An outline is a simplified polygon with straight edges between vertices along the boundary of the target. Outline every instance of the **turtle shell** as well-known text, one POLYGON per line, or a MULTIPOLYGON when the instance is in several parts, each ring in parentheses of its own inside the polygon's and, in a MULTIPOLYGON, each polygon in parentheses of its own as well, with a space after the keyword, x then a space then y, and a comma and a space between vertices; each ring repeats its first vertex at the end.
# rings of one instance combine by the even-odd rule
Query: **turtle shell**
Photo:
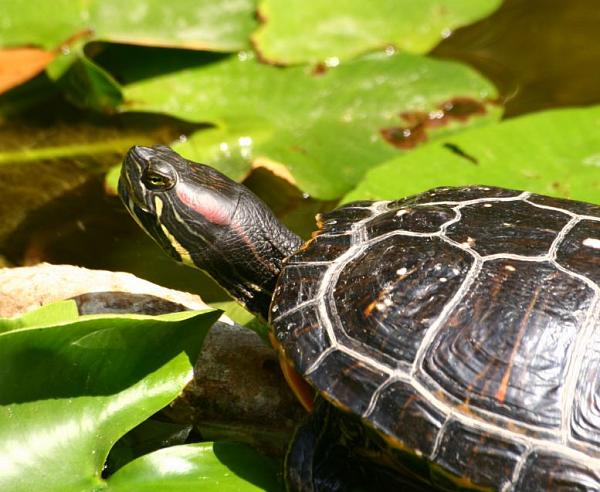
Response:
POLYGON ((439 188, 398 201, 356 202, 319 217, 319 230, 303 248, 286 260, 271 306, 271 321, 275 334, 291 364, 331 403, 360 417, 383 438, 392 451, 422 459, 433 482, 466 488, 529 491, 554 488, 600 491, 600 206, 493 187, 474 186, 458 188, 439 188))

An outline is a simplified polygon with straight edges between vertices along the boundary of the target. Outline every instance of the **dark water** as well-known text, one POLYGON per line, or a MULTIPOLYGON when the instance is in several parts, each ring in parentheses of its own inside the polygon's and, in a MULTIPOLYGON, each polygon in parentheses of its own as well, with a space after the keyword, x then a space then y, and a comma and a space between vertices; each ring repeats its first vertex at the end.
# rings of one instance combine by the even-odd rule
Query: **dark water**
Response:
MULTIPOLYGON (((39 261, 74 264, 94 268, 128 271, 167 286, 200 293, 208 300, 222 299, 225 295, 209 281, 203 281, 197 271, 173 264, 135 225, 116 198, 105 195, 99 169, 118 162, 128 145, 135 143, 168 142, 191 130, 190 126, 166 118, 112 117, 92 116, 76 111, 58 97, 52 95, 50 102, 41 95, 42 103, 31 107, 24 117, 0 121, 0 146, 2 150, 32 148, 64 144, 114 141, 115 145, 93 156, 76 155, 63 159, 49 156, 19 165, 0 166, 0 255, 11 265, 33 264, 39 261)), ((596 0, 507 0, 494 15, 477 23, 458 30, 435 49, 431 56, 462 61, 478 70, 499 88, 507 117, 553 107, 600 104, 600 3, 596 0)), ((334 205, 303 198, 301 193, 262 170, 250 176, 246 182, 294 229, 305 236, 312 230, 314 213, 334 205), (279 191, 275 196, 268 191, 276 187, 279 191)))
POLYGON ((476 69, 490 80, 499 88, 505 108, 505 117, 561 106, 591 105, 600 103, 600 3, 596 0, 505 0, 501 8, 489 17, 477 23, 458 30, 433 51, 432 56, 463 61, 476 69))

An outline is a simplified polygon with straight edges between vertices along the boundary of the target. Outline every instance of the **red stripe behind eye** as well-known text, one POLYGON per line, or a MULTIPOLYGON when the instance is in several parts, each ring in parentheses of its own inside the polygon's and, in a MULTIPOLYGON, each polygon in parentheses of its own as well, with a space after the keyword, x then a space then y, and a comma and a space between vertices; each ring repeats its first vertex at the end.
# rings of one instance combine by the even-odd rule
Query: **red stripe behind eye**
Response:
POLYGON ((178 187, 176 193, 179 199, 187 206, 201 215, 207 220, 212 223, 220 225, 226 225, 230 224, 230 218, 226 206, 214 196, 209 193, 190 193, 185 187, 178 187))

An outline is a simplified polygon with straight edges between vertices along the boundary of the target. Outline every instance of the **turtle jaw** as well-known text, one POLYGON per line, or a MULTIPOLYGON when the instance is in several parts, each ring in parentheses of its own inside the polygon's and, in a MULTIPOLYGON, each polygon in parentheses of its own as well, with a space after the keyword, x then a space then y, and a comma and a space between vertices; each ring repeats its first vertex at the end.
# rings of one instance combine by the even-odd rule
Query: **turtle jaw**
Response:
POLYGON ((149 227, 153 229, 152 224, 158 224, 158 219, 155 208, 149 198, 147 190, 143 189, 140 179, 143 171, 143 167, 131 157, 132 150, 130 151, 122 167, 121 173, 118 184, 118 193, 125 207, 140 227, 147 231, 149 227))
POLYGON ((162 249, 179 262, 183 261, 181 254, 174 248, 172 243, 165 234, 160 222, 159 212, 156 208, 156 203, 153 197, 153 193, 144 186, 141 179, 151 156, 152 149, 138 146, 130 148, 122 167, 118 185, 118 193, 126 209, 135 221, 162 249))
POLYGON ((122 200, 126 207, 133 215, 135 211, 140 210, 147 214, 156 215, 149 191, 142 183, 142 177, 152 156, 150 148, 135 146, 128 151, 122 166, 118 186, 118 192, 122 200))

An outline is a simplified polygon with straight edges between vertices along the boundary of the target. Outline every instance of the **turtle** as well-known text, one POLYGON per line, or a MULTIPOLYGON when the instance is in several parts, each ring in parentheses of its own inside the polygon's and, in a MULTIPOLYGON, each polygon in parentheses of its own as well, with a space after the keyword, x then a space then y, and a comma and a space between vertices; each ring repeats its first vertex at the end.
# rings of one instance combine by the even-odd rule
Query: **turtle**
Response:
POLYGON ((317 217, 317 230, 306 242, 279 222, 263 202, 248 189, 209 166, 189 161, 164 145, 131 148, 124 161, 118 188, 124 204, 145 231, 174 259, 206 271, 236 299, 267 322, 287 380, 310 413, 299 428, 287 453, 285 474, 289 490, 317 491, 350 490, 493 490, 501 491, 600 490, 600 207, 592 204, 493 186, 440 187, 396 200, 356 201, 317 217))

